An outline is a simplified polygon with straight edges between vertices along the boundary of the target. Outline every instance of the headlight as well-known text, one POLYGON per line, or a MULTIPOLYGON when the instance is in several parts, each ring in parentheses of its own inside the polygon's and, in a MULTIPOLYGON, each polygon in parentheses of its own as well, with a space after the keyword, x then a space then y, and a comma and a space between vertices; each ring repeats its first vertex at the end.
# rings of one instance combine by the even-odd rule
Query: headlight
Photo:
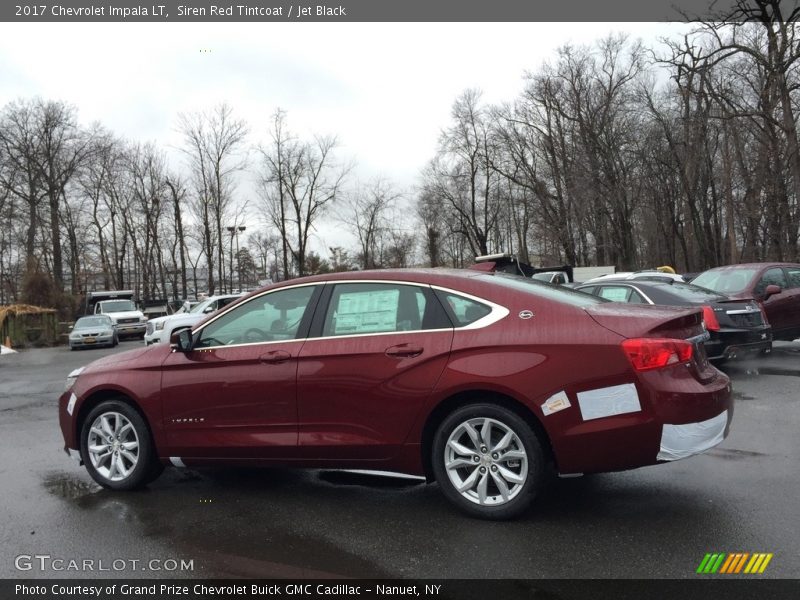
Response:
POLYGON ((67 390, 71 389, 74 384, 79 376, 83 371, 86 367, 81 367, 74 370, 67 375, 66 385, 65 389, 67 390))
POLYGON ((148 318, 144 316, 140 318, 140 322, 144 323, 147 322, 148 318))
POLYGON ((166 322, 163 321, 155 323, 155 330, 163 330, 165 323, 166 322))
POLYGON ((75 332, 74 333, 70 333, 70 339, 80 339, 81 337, 81 335, 79 333, 75 332))
POLYGON ((109 336, 113 335, 113 330, 109 330, 111 329, 104 331, 101 335, 105 336, 109 336))

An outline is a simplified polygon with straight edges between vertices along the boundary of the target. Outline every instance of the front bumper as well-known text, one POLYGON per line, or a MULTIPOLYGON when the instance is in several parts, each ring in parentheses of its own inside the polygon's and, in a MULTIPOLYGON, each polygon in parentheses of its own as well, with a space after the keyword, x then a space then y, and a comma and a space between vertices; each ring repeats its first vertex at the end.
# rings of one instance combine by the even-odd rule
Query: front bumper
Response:
POLYGON ((146 325, 145 321, 140 323, 124 324, 117 324, 116 328, 118 336, 122 337, 125 336, 144 335, 146 332, 146 325))
POLYGON ((96 336, 93 338, 88 338, 94 341, 88 342, 86 340, 87 338, 69 338, 69 346, 74 348, 83 347, 94 347, 108 345, 112 345, 114 340, 114 334, 107 336, 96 336))
POLYGON ((144 341, 146 345, 156 344, 161 343, 162 339, 162 334, 163 330, 156 330, 151 333, 145 334, 144 341))

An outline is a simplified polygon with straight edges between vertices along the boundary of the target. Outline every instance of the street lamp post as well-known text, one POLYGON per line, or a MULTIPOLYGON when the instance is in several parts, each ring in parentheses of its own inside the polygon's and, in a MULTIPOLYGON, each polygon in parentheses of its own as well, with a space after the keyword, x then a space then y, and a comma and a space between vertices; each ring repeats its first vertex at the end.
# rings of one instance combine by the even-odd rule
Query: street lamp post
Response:
POLYGON ((230 234, 230 256, 229 260, 230 272, 230 278, 229 280, 230 284, 229 291, 233 293, 233 252, 234 236, 236 239, 237 271, 237 279, 239 284, 239 288, 241 288, 241 263, 239 253, 239 234, 246 230, 246 226, 243 225, 239 226, 231 226, 225 227, 230 234))

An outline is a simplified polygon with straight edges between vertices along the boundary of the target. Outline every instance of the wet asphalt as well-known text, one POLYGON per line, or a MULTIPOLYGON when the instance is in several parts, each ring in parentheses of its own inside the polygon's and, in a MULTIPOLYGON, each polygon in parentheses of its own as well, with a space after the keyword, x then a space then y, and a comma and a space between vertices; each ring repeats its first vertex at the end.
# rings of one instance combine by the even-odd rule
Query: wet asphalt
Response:
POLYGON ((64 348, 29 350, 0 358, 0 577, 280 577, 537 578, 696 578, 695 570, 706 552, 769 552, 775 555, 762 578, 797 577, 800 572, 800 467, 800 343, 780 344, 771 358, 726 367, 733 380, 736 403, 732 433, 721 446, 697 458, 627 472, 553 481, 524 518, 508 523, 485 522, 462 516, 447 503, 436 487, 411 480, 336 471, 298 471, 275 469, 168 470, 143 492, 109 492, 95 485, 83 468, 65 456, 55 408, 68 372, 100 356, 140 346, 132 340, 115 349, 72 352, 64 348), (92 569, 71 570, 68 560, 93 560, 92 569), (174 571, 172 561, 192 561, 192 569, 174 571), (52 559, 64 559, 65 570, 52 569, 52 559), (19 556, 50 556, 46 559, 17 560, 19 556))

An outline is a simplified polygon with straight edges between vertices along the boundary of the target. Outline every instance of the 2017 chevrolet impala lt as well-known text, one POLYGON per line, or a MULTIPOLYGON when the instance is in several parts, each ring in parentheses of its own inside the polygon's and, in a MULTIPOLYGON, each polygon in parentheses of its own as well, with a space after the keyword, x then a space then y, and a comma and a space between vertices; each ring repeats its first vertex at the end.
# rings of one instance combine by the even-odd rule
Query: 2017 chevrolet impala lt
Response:
POLYGON ((471 515, 496 519, 514 517, 529 507, 549 469, 568 474, 622 470, 679 459, 705 451, 725 439, 733 412, 729 378, 708 364, 702 342, 707 338, 700 309, 620 305, 578 292, 512 276, 471 271, 419 269, 335 274, 282 282, 254 292, 178 335, 177 344, 137 349, 104 358, 72 373, 58 407, 66 451, 85 464, 93 479, 107 488, 124 490, 142 486, 157 477, 165 465, 197 467, 205 465, 286 465, 310 468, 365 468, 423 475, 437 482, 448 499, 471 515))

